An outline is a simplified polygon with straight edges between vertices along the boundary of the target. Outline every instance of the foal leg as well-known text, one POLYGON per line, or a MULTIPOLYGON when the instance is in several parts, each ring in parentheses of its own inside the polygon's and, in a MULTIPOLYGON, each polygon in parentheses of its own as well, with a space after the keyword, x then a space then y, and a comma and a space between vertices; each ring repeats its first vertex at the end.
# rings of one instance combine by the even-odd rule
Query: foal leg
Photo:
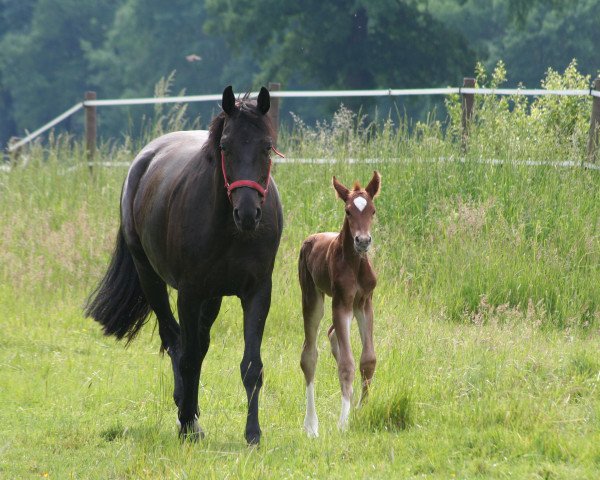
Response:
POLYGON ((304 324, 305 339, 301 356, 301 367, 305 376, 306 388, 306 413, 304 421, 304 429, 309 437, 318 437, 318 419, 315 406, 314 389, 314 379, 318 355, 317 347, 316 343, 318 328, 324 312, 324 294, 318 291, 311 279, 310 285, 301 285, 302 289, 302 305, 304 324))
POLYGON ((145 257, 141 258, 135 256, 134 261, 142 289, 149 304, 156 315, 158 322, 158 326, 162 349, 168 353, 171 359, 172 366, 174 377, 174 390, 173 397, 176 405, 179 406, 183 392, 182 380, 179 369, 179 359, 181 354, 180 343, 180 327, 173 315, 170 305, 166 284, 155 272, 145 257))
POLYGON ((376 365, 376 359, 373 342, 373 317, 372 298, 370 297, 361 305, 355 305, 354 314, 357 320, 362 344, 362 351, 360 361, 360 369, 362 380, 362 391, 359 405, 363 404, 367 397, 376 365))
POLYGON ((248 401, 248 411, 245 432, 245 439, 249 445, 256 445, 260 443, 261 432, 258 415, 259 393, 263 383, 263 365, 260 352, 265 323, 270 307, 272 285, 270 277, 266 282, 255 290, 245 295, 241 298, 244 315, 244 336, 245 346, 243 358, 240 365, 240 370, 248 401))
POLYGON ((181 343, 182 351, 179 368, 181 373, 183 388, 183 394, 179 407, 178 418, 180 426, 180 438, 188 438, 194 441, 205 436, 198 422, 198 388, 202 362, 208 350, 210 339, 210 329, 219 311, 221 304, 221 297, 204 300, 197 299, 195 295, 180 291, 178 298, 178 307, 181 329, 181 343))
POLYGON ((350 328, 352 317, 352 301, 348 301, 334 296, 332 301, 333 313, 333 322, 337 338, 338 349, 338 353, 336 358, 338 366, 338 374, 342 393, 341 412, 338 423, 338 428, 342 431, 347 430, 353 392, 353 387, 354 371, 355 367, 351 349, 350 338, 350 328))

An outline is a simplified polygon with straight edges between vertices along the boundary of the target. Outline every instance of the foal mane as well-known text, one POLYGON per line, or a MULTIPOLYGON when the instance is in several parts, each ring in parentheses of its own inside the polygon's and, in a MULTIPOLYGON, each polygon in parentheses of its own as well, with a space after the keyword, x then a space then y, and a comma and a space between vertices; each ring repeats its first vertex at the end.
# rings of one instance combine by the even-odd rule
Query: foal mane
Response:
MULTIPOLYGON (((236 101, 236 115, 241 115, 250 123, 274 139, 274 131, 270 117, 259 112, 257 108, 256 100, 250 98, 250 92, 246 92, 244 96, 236 101)), ((202 150, 209 162, 220 159, 220 143, 223 131, 225 120, 227 116, 225 112, 221 111, 218 115, 213 118, 209 126, 209 135, 208 139, 202 148, 202 150)))

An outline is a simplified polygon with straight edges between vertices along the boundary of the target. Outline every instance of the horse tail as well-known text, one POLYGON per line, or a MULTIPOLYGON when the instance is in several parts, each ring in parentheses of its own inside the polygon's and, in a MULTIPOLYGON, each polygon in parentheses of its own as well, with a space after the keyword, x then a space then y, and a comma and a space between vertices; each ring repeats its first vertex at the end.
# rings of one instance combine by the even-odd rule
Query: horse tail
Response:
POLYGON ((121 227, 118 232, 115 249, 108 269, 104 277, 88 299, 84 310, 86 317, 91 317, 102 325, 105 335, 113 335, 120 339, 127 336, 127 344, 132 341, 141 328, 146 322, 151 311, 150 307, 142 290, 139 277, 131 253, 127 247, 121 227))

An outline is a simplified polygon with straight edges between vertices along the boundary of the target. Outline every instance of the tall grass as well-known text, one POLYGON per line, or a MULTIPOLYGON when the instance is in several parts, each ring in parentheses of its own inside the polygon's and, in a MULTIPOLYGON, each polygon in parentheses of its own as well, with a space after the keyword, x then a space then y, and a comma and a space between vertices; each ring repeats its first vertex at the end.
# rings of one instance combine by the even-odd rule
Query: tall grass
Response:
MULTIPOLYGON (((118 222, 118 204, 125 168, 87 168, 82 146, 64 138, 54 139, 48 148, 38 145, 27 152, 29 162, 0 175, 0 412, 0 478, 341 478, 351 475, 363 478, 597 478, 600 467, 600 404, 597 394, 600 366, 597 355, 599 300, 599 180, 597 171, 510 163, 520 159, 584 158, 577 123, 586 115, 585 106, 577 104, 564 141, 540 127, 541 136, 522 134, 531 125, 543 124, 558 107, 479 104, 464 161, 451 161, 463 157, 450 98, 448 123, 435 120, 411 126, 393 124, 390 118, 371 123, 364 115, 341 108, 332 120, 310 127, 298 120, 294 129, 282 133, 279 146, 291 158, 331 158, 331 164, 284 163, 273 169, 285 211, 285 229, 274 272, 274 293, 263 346, 266 381, 261 397, 261 419, 265 434, 261 449, 247 449, 242 440, 246 401, 238 370, 243 341, 240 305, 235 299, 226 299, 212 333, 212 344, 203 368, 200 398, 201 424, 209 436, 199 445, 180 445, 176 438, 170 363, 158 354, 158 338, 150 323, 128 350, 101 335, 99 327, 81 316, 81 305, 106 268, 118 222), (303 335, 296 267, 299 246, 308 233, 340 229, 344 211, 330 184, 333 173, 345 182, 366 181, 376 167, 383 175, 382 195, 378 198, 373 260, 380 279, 375 294, 375 342, 379 363, 369 403, 353 414, 350 431, 345 436, 335 430, 340 400, 337 376, 324 333, 319 339, 320 358, 317 373, 317 407, 321 421, 321 438, 311 442, 303 436, 304 384, 298 361, 303 335), (508 162, 502 165, 481 164, 478 157, 492 155, 508 162), (489 127, 499 109, 498 133, 489 127)), ((136 149, 132 140, 121 146, 105 144, 98 150, 101 161, 132 159, 136 149)), ((354 331, 353 348, 358 356, 360 341, 354 331)))

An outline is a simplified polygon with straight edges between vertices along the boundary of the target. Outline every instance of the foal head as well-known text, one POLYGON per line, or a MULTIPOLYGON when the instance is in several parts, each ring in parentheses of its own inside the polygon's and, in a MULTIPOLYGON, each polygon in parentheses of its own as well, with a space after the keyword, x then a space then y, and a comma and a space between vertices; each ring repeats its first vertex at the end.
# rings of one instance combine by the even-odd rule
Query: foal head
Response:
POLYGON ((377 171, 374 171, 373 176, 366 188, 364 190, 357 181, 352 190, 349 189, 339 182, 334 175, 333 180, 333 185, 339 197, 345 204, 346 217, 344 223, 344 227, 347 228, 353 240, 354 249, 360 254, 366 253, 369 249, 371 245, 372 239, 370 231, 373 218, 375 212, 374 199, 380 191, 381 177, 377 171))
POLYGON ((253 231, 258 227, 262 214, 262 207, 268 194, 271 165, 270 153, 273 147, 271 122, 266 115, 270 107, 270 96, 268 90, 262 86, 256 102, 250 101, 245 98, 236 102, 232 87, 230 86, 224 90, 222 99, 223 121, 219 147, 219 158, 228 195, 232 205, 235 224, 240 231, 253 231))

